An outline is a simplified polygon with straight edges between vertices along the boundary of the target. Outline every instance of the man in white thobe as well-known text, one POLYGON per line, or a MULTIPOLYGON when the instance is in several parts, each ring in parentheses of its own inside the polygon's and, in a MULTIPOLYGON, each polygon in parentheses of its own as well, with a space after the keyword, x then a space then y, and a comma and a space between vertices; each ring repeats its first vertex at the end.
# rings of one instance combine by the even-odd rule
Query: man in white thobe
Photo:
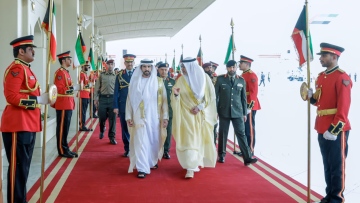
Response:
POLYGON ((176 149, 177 157, 182 167, 187 170, 185 178, 194 178, 194 172, 199 172, 199 167, 215 167, 217 155, 214 144, 213 127, 217 121, 216 98, 214 86, 211 80, 197 63, 195 58, 185 58, 182 62, 181 67, 183 75, 179 77, 173 88, 173 93, 171 96, 171 104, 173 111, 173 128, 172 133, 176 143, 176 149))
POLYGON ((166 129, 168 122, 168 107, 166 90, 163 82, 161 78, 157 77, 157 72, 153 65, 153 61, 144 58, 133 73, 129 89, 126 106, 126 114, 125 116, 129 130, 130 136, 130 142, 129 146, 130 150, 130 164, 128 172, 132 173, 134 168, 136 168, 138 172, 138 178, 145 178, 146 174, 150 174, 150 169, 156 169, 158 160, 161 160, 163 153, 163 146, 166 136, 166 129))

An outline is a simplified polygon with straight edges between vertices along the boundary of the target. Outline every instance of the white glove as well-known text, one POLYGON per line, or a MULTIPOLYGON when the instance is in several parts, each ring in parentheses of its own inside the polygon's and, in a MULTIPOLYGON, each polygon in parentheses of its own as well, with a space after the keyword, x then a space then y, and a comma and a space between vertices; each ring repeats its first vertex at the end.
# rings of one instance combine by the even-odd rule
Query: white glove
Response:
POLYGON ((91 82, 88 84, 89 88, 93 87, 93 83, 91 82))
POLYGON ((251 111, 251 109, 247 109, 247 113, 248 115, 251 111))
POLYGON ((80 84, 75 84, 77 85, 73 85, 73 90, 75 91, 79 91, 81 87, 80 88, 80 84))
POLYGON ((313 95, 313 89, 311 88, 309 89, 308 90, 308 99, 310 99, 313 95))
POLYGON ((44 93, 40 96, 37 96, 37 103, 40 104, 47 104, 51 103, 49 101, 49 93, 44 93))
POLYGON ((337 139, 337 136, 332 134, 328 131, 326 131, 323 135, 324 139, 334 141, 337 139))

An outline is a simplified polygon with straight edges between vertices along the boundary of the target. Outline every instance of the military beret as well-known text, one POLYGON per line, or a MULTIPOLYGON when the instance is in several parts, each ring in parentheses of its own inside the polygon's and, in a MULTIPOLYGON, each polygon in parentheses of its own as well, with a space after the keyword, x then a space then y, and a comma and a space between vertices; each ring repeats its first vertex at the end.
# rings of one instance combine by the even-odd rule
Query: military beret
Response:
POLYGON ((32 35, 28 35, 30 36, 26 36, 15 39, 14 40, 10 42, 10 45, 14 46, 12 47, 14 48, 22 45, 26 45, 34 47, 36 47, 33 43, 34 36, 32 35))
POLYGON ((319 53, 317 53, 317 55, 321 55, 323 53, 332 53, 337 55, 340 56, 341 54, 345 49, 341 47, 327 43, 321 43, 320 45, 321 49, 319 53))
POLYGON ((66 51, 68 52, 64 52, 62 53, 57 55, 58 59, 67 58, 72 58, 70 55, 70 51, 66 51))
POLYGON ((131 54, 125 54, 124 56, 123 54, 124 61, 128 61, 126 62, 131 61, 135 61, 133 60, 137 57, 135 55, 131 54))
POLYGON ((158 65, 158 68, 168 68, 167 64, 166 63, 162 63, 158 65))
POLYGON ((112 59, 110 59, 106 61, 107 64, 114 63, 114 60, 112 59))
POLYGON ((236 63, 236 61, 234 60, 229 60, 226 65, 226 67, 230 67, 235 65, 236 63))
POLYGON ((254 60, 248 57, 241 55, 240 56, 240 62, 247 62, 252 63, 254 60))
POLYGON ((164 62, 160 61, 158 62, 157 62, 155 66, 158 66, 164 62))

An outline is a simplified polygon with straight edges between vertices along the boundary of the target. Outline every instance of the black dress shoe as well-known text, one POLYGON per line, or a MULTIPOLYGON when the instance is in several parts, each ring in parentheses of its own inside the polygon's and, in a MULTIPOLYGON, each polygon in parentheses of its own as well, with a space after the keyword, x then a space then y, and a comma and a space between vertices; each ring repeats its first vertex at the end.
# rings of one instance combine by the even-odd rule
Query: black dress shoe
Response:
POLYGON ((99 139, 103 139, 104 135, 104 133, 102 132, 100 132, 99 139))
POLYGON ((170 159, 170 156, 168 152, 164 152, 163 157, 165 159, 170 159))
POLYGON ((121 156, 125 157, 129 157, 129 151, 125 151, 125 153, 121 156))
POLYGON ((78 154, 76 152, 70 151, 67 153, 71 154, 76 158, 78 158, 78 154))
POLYGON ((221 163, 225 163, 225 158, 223 157, 219 157, 218 162, 221 163))
POLYGON ((238 152, 237 155, 241 157, 243 156, 242 152, 238 152))
POLYGON ((93 118, 100 118, 96 115, 93 115, 93 118))
POLYGON ((118 144, 117 143, 117 142, 114 138, 110 138, 110 143, 114 145, 118 144))
POLYGON ((247 166, 251 164, 256 163, 258 161, 257 158, 251 158, 248 160, 244 161, 244 165, 247 166))
POLYGON ((80 127, 79 131, 91 131, 91 130, 85 127, 81 128, 80 127))
POLYGON ((74 158, 74 155, 69 153, 70 152, 65 152, 65 153, 60 155, 61 157, 70 158, 74 158))

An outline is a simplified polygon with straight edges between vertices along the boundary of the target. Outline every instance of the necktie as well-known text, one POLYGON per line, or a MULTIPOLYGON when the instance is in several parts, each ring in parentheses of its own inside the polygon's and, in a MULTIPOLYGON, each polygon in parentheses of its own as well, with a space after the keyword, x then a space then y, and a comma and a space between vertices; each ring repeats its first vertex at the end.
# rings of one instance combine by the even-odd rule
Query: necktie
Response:
POLYGON ((231 77, 231 83, 233 87, 234 84, 234 77, 231 77))
POLYGON ((129 71, 128 76, 129 74, 130 79, 132 75, 132 71, 129 71))

